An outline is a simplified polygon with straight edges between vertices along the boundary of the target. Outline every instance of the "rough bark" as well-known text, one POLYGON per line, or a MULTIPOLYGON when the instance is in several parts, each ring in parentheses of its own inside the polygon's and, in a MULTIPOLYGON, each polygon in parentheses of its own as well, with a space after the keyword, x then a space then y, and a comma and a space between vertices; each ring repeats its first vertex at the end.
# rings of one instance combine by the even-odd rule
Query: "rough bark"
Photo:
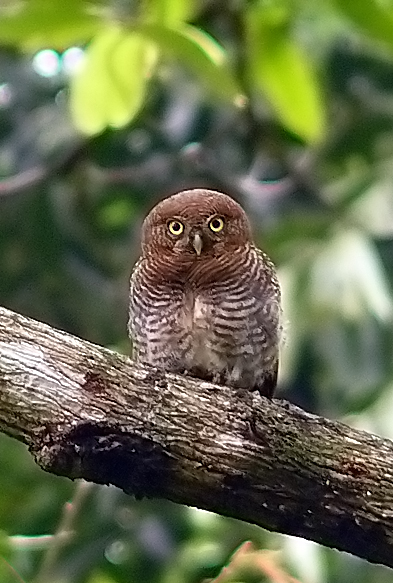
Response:
POLYGON ((256 394, 235 391, 183 376, 175 376, 136 365, 125 357, 4 309, 0 309, 0 430, 25 442, 41 467, 48 471, 71 478, 84 478, 98 483, 113 484, 138 497, 159 497, 213 511, 260 525, 267 529, 299 536, 393 567, 393 442, 308 413, 284 401, 275 399, 270 401, 256 394))

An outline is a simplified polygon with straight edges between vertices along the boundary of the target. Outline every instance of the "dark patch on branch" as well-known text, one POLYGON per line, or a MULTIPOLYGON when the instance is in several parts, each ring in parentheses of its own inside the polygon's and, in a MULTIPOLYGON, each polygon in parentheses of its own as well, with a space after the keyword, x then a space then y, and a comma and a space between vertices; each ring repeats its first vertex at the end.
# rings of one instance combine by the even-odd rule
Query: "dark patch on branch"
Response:
POLYGON ((230 475, 224 476, 223 481, 223 486, 232 490, 240 494, 242 489, 246 490, 250 488, 251 484, 249 479, 246 474, 240 472, 237 474, 235 473, 230 475))
MULTIPOLYGON (((358 460, 352 456, 352 457, 342 460, 341 468, 341 472, 345 475, 349 475, 356 479, 360 479, 362 480, 369 477, 369 472, 366 465, 360 460, 358 460)), ((360 486, 362 483, 360 481, 360 486)))
POLYGON ((145 381, 153 384, 156 388, 165 390, 168 386, 168 385, 164 371, 157 369, 158 368, 149 367, 147 374, 145 377, 145 381))
POLYGON ((36 456, 41 466, 48 471, 74 479, 82 477, 97 483, 106 484, 114 484, 138 498, 157 496, 164 486, 165 481, 173 470, 173 459, 160 444, 134 433, 119 433, 119 429, 87 423, 79 425, 67 434, 59 436, 58 440, 46 444, 36 456))
POLYGON ((98 372, 88 371, 85 375, 85 380, 82 386, 82 388, 93 395, 99 396, 100 395, 105 395, 110 390, 111 386, 106 380, 102 374, 98 372))

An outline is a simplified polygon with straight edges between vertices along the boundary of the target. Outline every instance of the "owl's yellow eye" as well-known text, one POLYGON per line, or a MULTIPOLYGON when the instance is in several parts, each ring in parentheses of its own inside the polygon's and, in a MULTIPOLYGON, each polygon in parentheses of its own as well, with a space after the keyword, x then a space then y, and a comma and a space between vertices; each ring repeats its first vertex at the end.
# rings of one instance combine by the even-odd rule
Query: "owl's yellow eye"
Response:
POLYGON ((168 223, 168 228, 169 232, 173 235, 178 236, 182 234, 184 230, 184 224, 177 220, 173 220, 168 223))
POLYGON ((215 233, 221 232, 224 226, 224 220, 220 217, 215 217, 211 219, 209 223, 209 228, 215 233))

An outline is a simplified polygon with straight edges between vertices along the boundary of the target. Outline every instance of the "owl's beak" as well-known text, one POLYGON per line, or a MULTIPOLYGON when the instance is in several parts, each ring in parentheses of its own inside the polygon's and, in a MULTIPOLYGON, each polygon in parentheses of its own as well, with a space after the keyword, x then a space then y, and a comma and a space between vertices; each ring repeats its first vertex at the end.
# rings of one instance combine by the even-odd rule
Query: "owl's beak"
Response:
POLYGON ((203 243, 202 237, 200 233, 196 232, 197 233, 194 233, 192 240, 192 245, 198 257, 199 255, 200 257, 202 251, 203 243))

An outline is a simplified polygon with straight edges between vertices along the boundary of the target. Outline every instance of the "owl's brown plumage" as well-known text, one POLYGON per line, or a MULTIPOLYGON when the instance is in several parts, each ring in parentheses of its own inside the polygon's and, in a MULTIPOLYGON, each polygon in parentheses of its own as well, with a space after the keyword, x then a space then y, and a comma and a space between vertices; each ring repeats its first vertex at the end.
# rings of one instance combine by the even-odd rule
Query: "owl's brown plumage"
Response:
POLYGON ((277 380, 278 356, 281 326, 280 289, 274 266, 268 257, 253 245, 248 219, 241 206, 228 196, 218 192, 202 189, 195 189, 178 193, 158 203, 145 219, 142 230, 142 254, 131 275, 129 333, 133 343, 134 358, 139 362, 148 363, 171 372, 188 372, 201 378, 239 388, 259 390, 261 394, 272 396, 277 380))

